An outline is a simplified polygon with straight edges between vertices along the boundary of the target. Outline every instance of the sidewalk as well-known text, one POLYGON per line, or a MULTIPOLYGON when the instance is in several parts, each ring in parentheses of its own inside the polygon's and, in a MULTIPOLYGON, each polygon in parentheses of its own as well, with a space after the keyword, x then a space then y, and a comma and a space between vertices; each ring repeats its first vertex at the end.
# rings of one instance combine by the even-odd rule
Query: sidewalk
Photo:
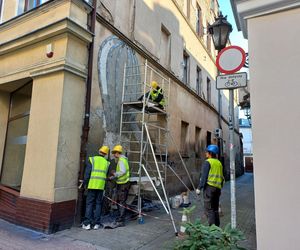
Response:
MULTIPOLYGON (((107 229, 94 230, 86 231, 76 227, 51 235, 47 235, 22 228, 0 220, 0 249, 42 249, 46 250, 51 249, 117 249, 171 249, 175 239, 174 229, 169 221, 168 223, 169 216, 161 209, 148 214, 155 216, 159 216, 160 220, 148 217, 145 217, 145 224, 139 225, 136 221, 132 221, 126 224, 126 227, 119 228, 111 230, 107 229)), ((256 249, 255 215, 254 208, 254 199, 253 174, 246 174, 237 179, 236 185, 237 195, 237 227, 244 232, 247 239, 242 245, 247 249, 252 250, 256 249)), ((223 189, 221 199, 222 208, 224 215, 221 219, 221 228, 230 222, 230 184, 228 181, 223 189)), ((203 214, 203 205, 198 201, 191 198, 192 203, 197 205, 197 209, 194 213, 194 217, 201 217, 203 214)), ((174 218, 177 222, 177 228, 179 231, 181 216, 179 210, 172 210, 174 218)))

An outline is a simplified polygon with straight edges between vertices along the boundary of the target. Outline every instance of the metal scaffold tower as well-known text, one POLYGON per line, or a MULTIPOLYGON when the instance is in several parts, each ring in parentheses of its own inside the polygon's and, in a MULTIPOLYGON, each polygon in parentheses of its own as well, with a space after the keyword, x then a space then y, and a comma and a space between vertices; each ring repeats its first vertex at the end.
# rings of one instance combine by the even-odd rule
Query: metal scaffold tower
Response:
MULTIPOLYGON (((121 143, 126 151, 131 171, 131 180, 136 180, 138 184, 138 204, 139 218, 142 218, 142 203, 143 183, 146 182, 150 183, 166 212, 169 215, 176 234, 177 231, 170 206, 166 189, 167 181, 167 169, 170 169, 183 184, 184 186, 188 188, 185 184, 168 163, 168 148, 170 143, 174 141, 169 132, 168 125, 169 116, 168 109, 170 93, 170 78, 166 78, 159 72, 152 67, 145 61, 143 65, 127 66, 124 67, 123 85, 121 110, 120 129, 120 133, 121 143), (165 102, 163 107, 152 101, 150 97, 151 84, 154 80, 163 91, 165 102)), ((194 189, 194 185, 180 154, 179 154, 185 169, 194 189)))

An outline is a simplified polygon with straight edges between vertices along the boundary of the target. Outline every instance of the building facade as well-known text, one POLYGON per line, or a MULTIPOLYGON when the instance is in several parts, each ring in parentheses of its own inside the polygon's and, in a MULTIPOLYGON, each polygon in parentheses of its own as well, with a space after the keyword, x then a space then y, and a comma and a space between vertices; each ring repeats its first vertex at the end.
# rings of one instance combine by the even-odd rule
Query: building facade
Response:
MULTIPOLYGON (((226 169, 229 176, 228 141, 228 93, 222 92, 220 99, 215 88, 215 80, 217 72, 215 61, 216 56, 211 37, 207 33, 207 25, 213 22, 218 10, 218 1, 156 1, 152 0, 136 1, 97 1, 95 18, 91 1, 73 0, 26 1, 18 0, 1 0, 0 47, 0 158, 1 174, 0 197, 0 216, 10 221, 46 232, 54 232, 71 226, 74 220, 78 195, 78 173, 82 164, 83 149, 87 151, 87 155, 96 154, 100 145, 106 144, 111 147, 119 141, 120 107, 122 99, 122 82, 124 65, 138 65, 146 62, 171 80, 169 107, 171 133, 180 149, 194 182, 198 182, 201 164, 204 159, 205 148, 208 144, 217 142, 214 133, 215 128, 223 128, 222 142, 226 169), (87 82, 91 82, 91 96, 87 98, 88 88, 87 82), (89 132, 88 142, 84 142, 84 135, 89 132), (88 118, 90 126, 82 128, 88 118), (90 109, 87 113, 87 102, 90 109)), ((238 131, 238 108, 236 108, 235 132, 236 163, 237 173, 242 174, 242 162, 240 137, 238 131)), ((173 191, 179 191, 180 186, 172 185, 173 191)), ((170 145, 170 154, 175 150, 175 146, 170 145)), ((180 175, 185 178, 184 171, 180 175)))
POLYGON ((300 41, 299 25, 300 17, 300 1, 273 0, 267 1, 251 0, 245 1, 231 0, 237 25, 249 42, 249 63, 251 79, 251 113, 253 140, 255 206, 257 241, 257 248, 262 250, 273 249, 298 249, 300 242, 298 231, 298 224, 300 220, 299 211, 300 207, 298 186, 300 174, 299 163, 300 159, 298 138, 300 140, 299 125, 300 119, 298 106, 299 80, 299 61, 300 49, 298 45, 300 41))

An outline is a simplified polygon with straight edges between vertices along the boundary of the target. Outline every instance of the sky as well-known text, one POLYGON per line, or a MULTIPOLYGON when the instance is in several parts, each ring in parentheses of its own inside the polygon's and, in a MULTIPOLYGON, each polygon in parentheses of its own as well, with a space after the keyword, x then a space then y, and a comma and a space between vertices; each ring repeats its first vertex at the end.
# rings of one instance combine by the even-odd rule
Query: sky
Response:
POLYGON ((248 42, 247 40, 243 38, 243 35, 241 31, 238 31, 236 25, 234 17, 232 11, 231 7, 230 0, 218 0, 220 8, 224 17, 225 16, 227 15, 227 21, 233 26, 233 30, 231 34, 230 35, 230 40, 232 44, 232 45, 236 45, 241 47, 246 51, 244 52, 248 52, 248 42))

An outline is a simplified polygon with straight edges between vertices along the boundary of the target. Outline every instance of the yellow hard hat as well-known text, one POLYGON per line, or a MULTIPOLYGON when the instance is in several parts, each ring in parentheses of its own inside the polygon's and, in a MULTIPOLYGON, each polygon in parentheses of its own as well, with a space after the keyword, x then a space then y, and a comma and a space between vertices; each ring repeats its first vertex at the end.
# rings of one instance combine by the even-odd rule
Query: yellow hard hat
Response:
POLYGON ((156 81, 152 81, 151 83, 151 87, 155 89, 158 87, 158 83, 156 81))
POLYGON ((99 150, 99 152, 103 153, 107 155, 109 152, 109 147, 107 146, 102 146, 99 150))
POLYGON ((117 145, 113 148, 112 153, 113 153, 117 152, 122 153, 123 149, 121 145, 117 145))

